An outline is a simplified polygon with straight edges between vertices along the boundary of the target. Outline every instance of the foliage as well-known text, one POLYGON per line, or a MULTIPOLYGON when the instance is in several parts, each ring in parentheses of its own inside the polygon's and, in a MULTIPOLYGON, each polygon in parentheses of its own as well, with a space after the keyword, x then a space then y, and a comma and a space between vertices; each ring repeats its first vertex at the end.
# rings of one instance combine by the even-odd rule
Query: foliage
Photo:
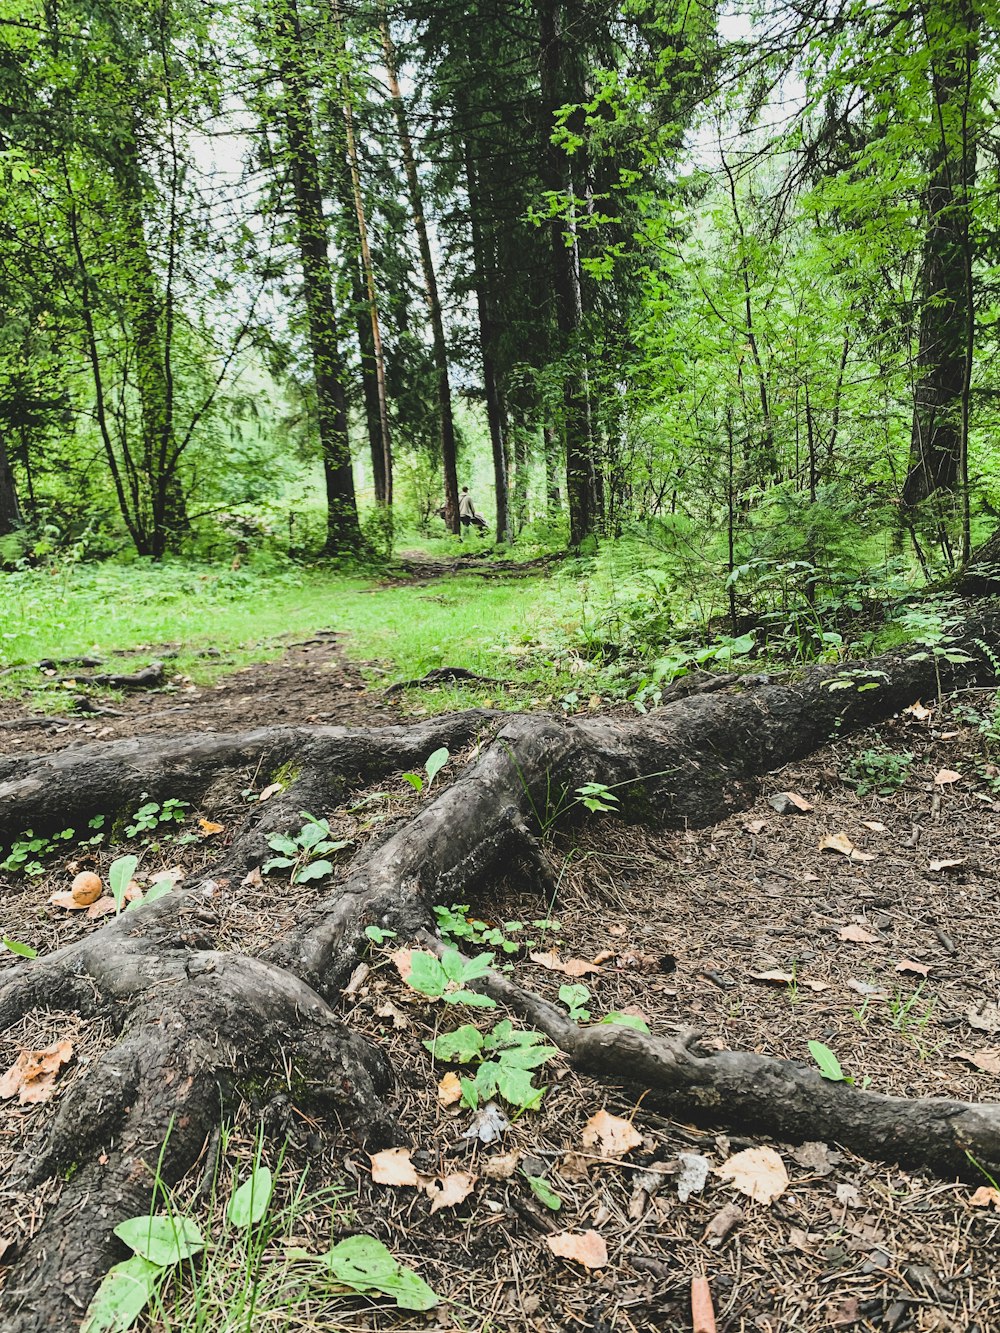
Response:
POLYGON ((546 1088, 535 1088, 532 1073, 559 1053, 556 1047, 544 1045, 544 1036, 534 1030, 515 1030, 509 1020, 503 1020, 485 1035, 472 1025, 464 1025, 453 1032, 423 1043, 437 1059, 462 1065, 477 1063, 474 1077, 461 1077, 463 1103, 473 1109, 498 1094, 518 1111, 538 1108, 546 1088))
POLYGON ((894 752, 883 746, 869 748, 852 755, 841 774, 843 780, 855 789, 860 797, 871 793, 887 796, 904 786, 908 778, 915 757, 910 751, 894 752))
POLYGON ((270 874, 279 869, 290 869, 290 883, 299 884, 333 874, 334 864, 326 858, 331 854, 350 845, 350 840, 338 840, 333 837, 328 820, 319 819, 305 811, 299 811, 300 816, 305 822, 297 834, 274 833, 268 836, 268 846, 280 855, 268 859, 261 868, 263 874, 270 874))

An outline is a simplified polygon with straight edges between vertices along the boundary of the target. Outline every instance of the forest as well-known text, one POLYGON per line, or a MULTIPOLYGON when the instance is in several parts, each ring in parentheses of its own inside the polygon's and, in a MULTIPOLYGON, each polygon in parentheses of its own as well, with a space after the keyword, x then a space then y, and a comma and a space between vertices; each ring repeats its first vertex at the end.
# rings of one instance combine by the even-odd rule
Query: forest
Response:
POLYGON ((810 1333, 833 1329, 981 1333, 1000 1326, 993 1256, 1000 1231, 1000 964, 993 869, 1000 841, 1000 97, 1000 14, 977 0, 775 0, 774 5, 637 0, 0 0, 0 1322, 7 1333, 435 1329, 480 1333, 810 1333))

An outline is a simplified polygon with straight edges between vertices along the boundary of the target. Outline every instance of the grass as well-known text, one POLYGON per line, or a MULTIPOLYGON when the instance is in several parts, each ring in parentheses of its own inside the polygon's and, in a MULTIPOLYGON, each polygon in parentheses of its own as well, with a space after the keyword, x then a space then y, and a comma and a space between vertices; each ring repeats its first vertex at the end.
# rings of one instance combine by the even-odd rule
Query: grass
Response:
MULTIPOLYGON (((325 567, 271 569, 174 562, 110 564, 68 564, 0 575, 0 670, 0 689, 13 695, 40 688, 37 662, 93 654, 115 669, 134 670, 168 649, 170 670, 206 685, 242 665, 278 656, 287 642, 322 629, 343 632, 346 652, 359 660, 377 659, 385 673, 379 684, 418 678, 434 667, 453 665, 514 682, 519 703, 538 691, 534 678, 545 673, 544 694, 551 700, 576 680, 568 666, 580 667, 567 648, 580 627, 585 584, 580 571, 513 579, 456 575, 434 581, 400 584, 325 567)), ((489 699, 503 703, 495 687, 476 690, 452 688, 422 692, 420 703, 429 708, 449 708, 489 699)), ((45 682, 46 707, 56 706, 68 692, 45 682)))

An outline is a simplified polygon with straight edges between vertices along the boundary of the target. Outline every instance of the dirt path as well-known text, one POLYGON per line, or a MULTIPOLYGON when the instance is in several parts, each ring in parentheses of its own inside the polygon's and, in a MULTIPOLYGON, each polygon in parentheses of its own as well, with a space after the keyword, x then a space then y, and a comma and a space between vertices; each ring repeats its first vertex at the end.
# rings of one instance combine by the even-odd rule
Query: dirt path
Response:
MULTIPOLYGON (((360 665, 346 658, 336 633, 320 632, 310 639, 289 646, 279 659, 246 666, 222 677, 215 685, 201 686, 170 672, 169 644, 166 648, 167 685, 159 689, 138 691, 110 699, 106 691, 90 691, 87 696, 108 712, 82 716, 65 715, 37 724, 22 725, 42 709, 43 701, 0 698, 0 752, 47 752, 80 743, 145 734, 182 734, 211 731, 233 731, 268 725, 377 725, 399 716, 398 703, 367 688, 360 665)), ((150 661, 157 656, 159 649, 150 651, 150 661)))

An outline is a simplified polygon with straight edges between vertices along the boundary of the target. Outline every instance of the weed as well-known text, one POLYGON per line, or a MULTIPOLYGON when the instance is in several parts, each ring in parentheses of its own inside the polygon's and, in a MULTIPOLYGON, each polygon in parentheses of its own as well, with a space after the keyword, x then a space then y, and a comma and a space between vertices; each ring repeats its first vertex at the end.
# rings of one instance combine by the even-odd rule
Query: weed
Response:
POLYGON ((436 776, 449 760, 451 752, 445 747, 440 747, 429 756, 425 764, 426 782, 420 774, 413 772, 403 773, 403 779, 409 783, 417 793, 423 792, 425 786, 429 790, 436 776))
POLYGON ((907 781, 914 759, 912 752, 893 752, 883 745, 864 750, 852 756, 841 773, 843 781, 854 788, 860 797, 871 793, 887 796, 903 787, 907 781))
POLYGON ((306 822, 296 835, 275 833, 267 837, 268 846, 280 854, 266 861, 261 869, 264 875, 279 869, 290 869, 290 882, 296 885, 333 874, 333 864, 325 857, 350 845, 350 840, 334 840, 327 819, 319 819, 305 811, 299 811, 300 817, 306 822))
POLYGON ((424 1042, 435 1058, 462 1065, 478 1062, 475 1077, 461 1077, 463 1103, 473 1108, 498 1094, 518 1111, 538 1108, 546 1089, 533 1086, 533 1072, 560 1053, 556 1047, 544 1045, 544 1035, 534 1030, 516 1030, 509 1020, 502 1020, 485 1036, 473 1025, 464 1025, 452 1033, 424 1042))
POLYGON ((488 996, 467 989, 467 983, 483 976, 493 965, 493 954, 486 953, 465 961, 456 949, 445 949, 440 959, 425 951, 413 951, 410 960, 410 971, 405 980, 410 987, 430 999, 440 999, 449 1004, 465 1003, 474 1007, 495 1008, 495 1001, 488 996))
MULTIPOLYGON (((169 798, 161 803, 155 802, 147 802, 138 808, 131 817, 132 823, 125 827, 126 838, 132 839, 145 835, 151 835, 162 831, 161 826, 174 826, 183 824, 189 806, 188 802, 174 798, 169 798)), ((196 840, 195 835, 191 834, 184 840, 191 841, 196 840)), ((144 836, 143 841, 148 843, 152 839, 148 836, 144 836)))
POLYGON ((891 1026, 902 1035, 913 1038, 925 1029, 931 1018, 937 1003, 936 997, 922 999, 925 982, 921 982, 912 993, 905 997, 900 989, 888 1000, 891 1026))

